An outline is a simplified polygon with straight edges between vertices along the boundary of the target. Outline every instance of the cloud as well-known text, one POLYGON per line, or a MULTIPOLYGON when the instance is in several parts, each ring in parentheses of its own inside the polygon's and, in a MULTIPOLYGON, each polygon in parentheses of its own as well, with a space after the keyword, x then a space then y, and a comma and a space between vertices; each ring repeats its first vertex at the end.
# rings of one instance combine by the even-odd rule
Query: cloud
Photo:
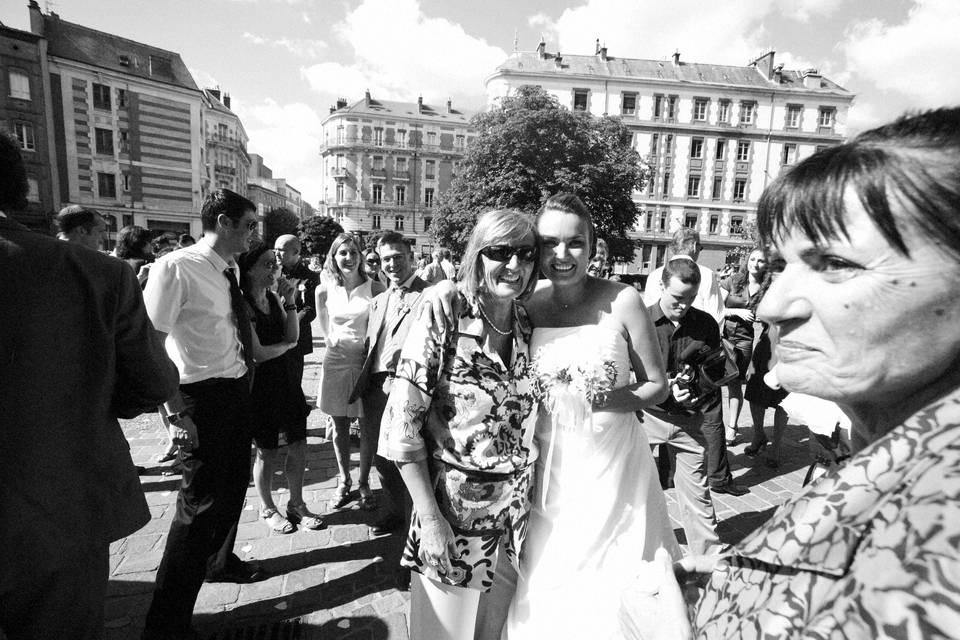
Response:
POLYGON ((849 28, 841 48, 846 55, 848 68, 861 79, 870 82, 879 89, 896 92, 909 99, 909 106, 913 108, 925 108, 956 104, 960 98, 960 75, 956 71, 956 64, 960 57, 960 11, 955 0, 917 0, 903 23, 890 25, 876 19, 860 22, 849 28))
POLYGON ((320 40, 283 38, 271 39, 255 34, 249 32, 245 32, 241 35, 244 39, 256 45, 267 45, 282 49, 296 57, 308 60, 315 60, 321 58, 328 46, 326 43, 320 40))
POLYGON ((368 88, 375 97, 413 102, 421 93, 427 102, 439 103, 451 96, 456 104, 476 108, 482 107, 484 94, 483 79, 505 60, 507 55, 503 50, 465 32, 462 26, 443 18, 429 17, 422 12, 419 0, 364 0, 332 28, 337 38, 353 50, 353 58, 346 62, 324 62, 302 69, 302 75, 316 92, 328 97, 335 93, 351 99, 358 99, 363 89, 368 88))
POLYGON ((282 104, 269 98, 259 103, 250 104, 234 99, 233 110, 240 116, 249 137, 248 151, 262 155, 276 178, 285 178, 290 185, 301 191, 305 199, 315 206, 322 196, 321 162, 319 151, 322 135, 321 116, 310 106, 300 102, 282 104))
POLYGON ((812 18, 828 16, 837 12, 844 3, 843 0, 781 0, 779 4, 781 11, 787 17, 802 22, 809 22, 812 18))
POLYGON ((210 73, 205 70, 196 68, 188 68, 188 69, 199 88, 214 88, 220 85, 219 81, 210 73))

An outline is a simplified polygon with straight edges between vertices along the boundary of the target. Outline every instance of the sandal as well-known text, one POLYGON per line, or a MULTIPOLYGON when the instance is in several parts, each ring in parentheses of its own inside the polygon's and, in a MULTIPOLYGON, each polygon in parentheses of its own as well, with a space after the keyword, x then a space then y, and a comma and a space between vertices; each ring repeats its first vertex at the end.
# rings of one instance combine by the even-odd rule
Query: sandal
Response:
POLYGON ((310 530, 317 530, 323 528, 325 524, 322 518, 310 511, 305 503, 295 504, 287 503, 287 520, 294 525, 298 525, 310 530))
POLYGON ((360 509, 367 511, 372 511, 376 509, 376 505, 373 494, 368 484, 360 484, 358 488, 359 488, 360 497, 358 502, 360 509))
POLYGON ((162 464, 173 461, 177 459, 177 451, 175 448, 173 451, 169 451, 163 454, 157 456, 155 460, 157 464, 162 464))
POLYGON ((351 493, 352 491, 351 483, 345 483, 341 481, 338 487, 337 497, 333 500, 332 505, 334 509, 340 509, 347 505, 352 499, 351 493))
POLYGON ((275 508, 261 509, 259 515, 260 519, 264 520, 273 532, 284 534, 292 533, 295 529, 294 525, 286 519, 283 518, 275 508))

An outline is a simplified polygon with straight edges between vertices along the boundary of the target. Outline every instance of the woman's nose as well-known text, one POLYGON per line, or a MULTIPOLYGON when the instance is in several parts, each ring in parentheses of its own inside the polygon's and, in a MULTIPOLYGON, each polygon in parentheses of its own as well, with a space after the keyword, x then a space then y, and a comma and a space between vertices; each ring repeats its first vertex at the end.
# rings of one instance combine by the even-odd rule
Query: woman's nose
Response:
POLYGON ((520 265, 520 261, 518 256, 515 252, 506 263, 506 267, 512 270, 516 270, 520 265))
POLYGON ((801 268, 787 265, 782 272, 774 277, 756 311, 757 317, 762 321, 771 324, 781 323, 785 321, 806 318, 810 313, 810 304, 804 290, 805 284, 804 279, 810 276, 802 274, 801 268))

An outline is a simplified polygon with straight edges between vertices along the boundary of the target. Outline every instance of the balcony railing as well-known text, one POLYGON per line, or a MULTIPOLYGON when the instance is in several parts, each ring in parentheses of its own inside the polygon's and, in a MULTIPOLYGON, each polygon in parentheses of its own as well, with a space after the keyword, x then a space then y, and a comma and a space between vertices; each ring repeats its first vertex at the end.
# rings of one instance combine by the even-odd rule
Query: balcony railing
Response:
POLYGON ((377 168, 371 170, 371 177, 378 179, 387 179, 387 173, 386 169, 375 169, 377 168))
POLYGON ((236 175, 236 169, 230 166, 215 164, 214 167, 216 173, 221 173, 231 175, 236 175))
POLYGON ((398 171, 394 171, 393 176, 393 180, 401 180, 410 181, 410 173, 407 169, 403 171, 399 170, 398 171))
POLYGON ((349 176, 349 171, 345 168, 339 167, 335 167, 331 169, 331 174, 335 179, 340 180, 346 180, 349 176))

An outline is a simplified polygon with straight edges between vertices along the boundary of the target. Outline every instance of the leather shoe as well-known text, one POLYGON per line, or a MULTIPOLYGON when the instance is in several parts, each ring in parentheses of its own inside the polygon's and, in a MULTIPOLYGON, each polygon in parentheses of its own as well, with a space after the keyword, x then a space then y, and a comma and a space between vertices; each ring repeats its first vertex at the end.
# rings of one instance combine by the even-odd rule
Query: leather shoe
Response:
POLYGON ((259 565, 251 562, 241 562, 231 565, 226 569, 219 573, 206 575, 206 582, 228 582, 242 584, 246 584, 258 582, 265 580, 271 577, 270 573, 259 565))
POLYGON ((736 496, 741 496, 749 493, 749 489, 745 486, 736 484, 733 482, 728 482, 721 485, 711 487, 711 492, 736 496))
POLYGON ((377 536, 391 534, 398 531, 404 525, 404 519, 397 514, 391 513, 379 520, 371 526, 371 533, 377 536))

